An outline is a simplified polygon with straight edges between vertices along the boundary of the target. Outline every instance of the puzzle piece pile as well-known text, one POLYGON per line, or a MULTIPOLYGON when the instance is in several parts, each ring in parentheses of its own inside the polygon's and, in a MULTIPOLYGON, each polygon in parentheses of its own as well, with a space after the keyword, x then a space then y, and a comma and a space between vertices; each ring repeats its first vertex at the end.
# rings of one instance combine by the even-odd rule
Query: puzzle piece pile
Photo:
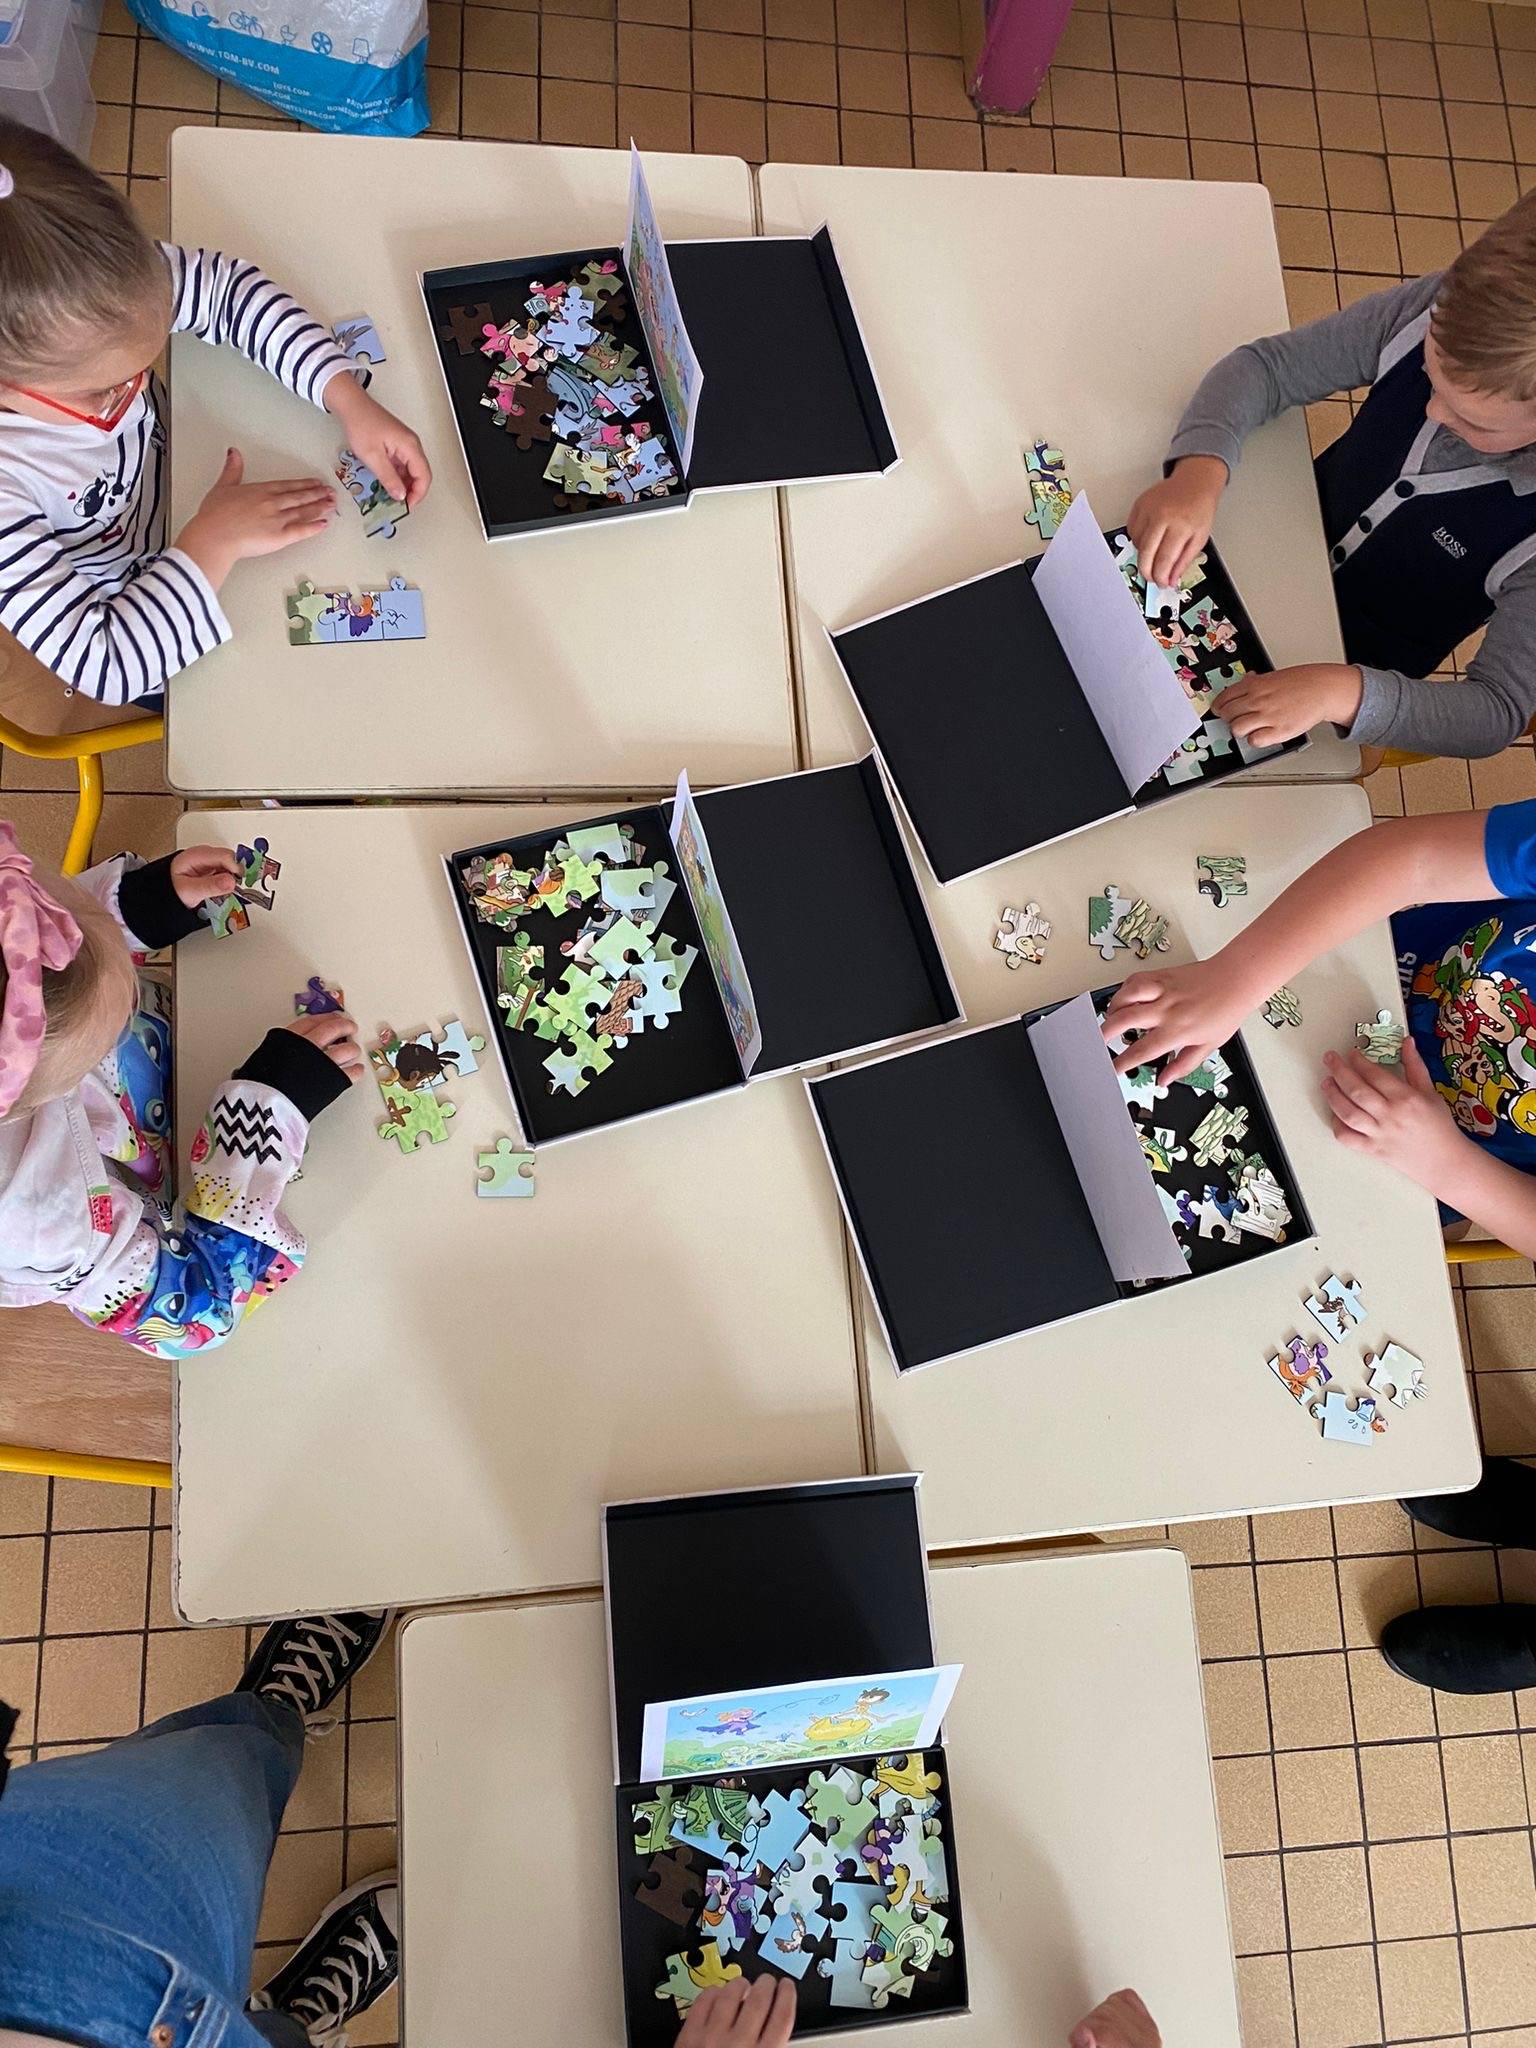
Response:
MULTIPOLYGON (((1197 1239, 1224 1246, 1241 1246, 1246 1235, 1279 1246, 1293 1217, 1285 1189, 1259 1150, 1244 1150, 1250 1139, 1251 1106, 1232 1099, 1237 1083, 1231 1064, 1219 1048, 1181 1080, 1165 1085, 1151 1066, 1137 1066, 1117 1076, 1168 1223, 1180 1242, 1187 1263, 1194 1266, 1197 1239)), ((1134 1034, 1122 1034, 1107 1042, 1114 1055, 1133 1042, 1134 1034)))
POLYGON ((382 589, 364 590, 359 596, 340 589, 317 590, 307 578, 301 582, 298 591, 285 600, 290 646, 368 641, 422 639, 426 637, 421 592, 396 575, 382 589))
POLYGON ((282 864, 270 858, 268 839, 258 836, 252 845, 237 844, 234 855, 242 873, 234 891, 223 897, 206 901, 200 906, 199 915, 208 922, 216 939, 249 929, 249 905, 269 911, 274 907, 274 893, 282 864))
MULTIPOLYGON (((1136 548, 1124 529, 1112 530, 1106 537, 1122 575, 1144 612, 1149 627, 1195 708, 1202 714, 1202 727, 1179 747, 1153 778, 1173 787, 1211 778, 1277 751, 1272 748, 1255 748, 1209 711, 1215 696, 1250 671, 1250 662, 1243 659, 1244 631, 1219 604, 1203 552, 1187 570, 1177 591, 1148 584, 1139 569, 1136 548)), ((1248 650, 1257 659, 1257 646, 1248 650)))
POLYGON ((635 1855, 645 1874, 631 1888, 636 1903, 678 1929, 655 1996, 673 2001, 681 2017, 704 1986, 772 1971, 798 1980, 802 2028, 820 2007, 874 2011, 942 1985, 955 1946, 948 1936, 950 1892, 940 1798, 942 1777, 924 1753, 860 1759, 831 1771, 779 1778, 761 1800, 733 1779, 657 1785, 649 1798, 632 1805, 635 1855))
MULTIPOLYGON (((1326 1362, 1331 1354, 1330 1344, 1293 1335, 1266 1362, 1279 1381, 1319 1427, 1324 1440, 1366 1445, 1387 1430, 1387 1420, 1381 1410, 1388 1403, 1403 1410, 1427 1395, 1422 1362, 1402 1346, 1389 1341, 1379 1354, 1363 1349, 1367 1388, 1352 1399, 1342 1390, 1331 1385, 1334 1375, 1326 1362)), ((1353 1339, 1366 1313, 1359 1284, 1330 1273, 1305 1300, 1306 1312, 1331 1341, 1332 1355, 1353 1339)))
MULTIPOLYGON (((680 480, 664 434, 641 414, 656 398, 646 361, 619 333, 627 316, 624 276, 616 260, 588 261, 574 277, 550 283, 533 281, 523 312, 498 326, 482 305, 473 345, 494 364, 481 404, 523 452, 548 444, 543 479, 557 487, 559 510, 574 510, 583 499, 628 503, 672 494, 680 480)), ((462 327, 477 324, 458 307, 444 335, 464 350, 462 327)))
POLYGON ((682 1006, 682 987, 699 951, 660 931, 661 916, 677 889, 663 860, 648 865, 629 825, 611 824, 573 828, 551 847, 534 868, 521 867, 513 850, 474 856, 458 865, 459 878, 479 919, 509 935, 496 949, 497 1003, 508 1031, 531 1031, 553 1047, 543 1062, 550 1091, 577 1095, 612 1065, 612 1056, 648 1028, 663 1031, 682 1006), (543 942, 522 923, 544 909, 557 920, 573 913, 581 919, 574 935, 556 944, 553 925, 543 942))

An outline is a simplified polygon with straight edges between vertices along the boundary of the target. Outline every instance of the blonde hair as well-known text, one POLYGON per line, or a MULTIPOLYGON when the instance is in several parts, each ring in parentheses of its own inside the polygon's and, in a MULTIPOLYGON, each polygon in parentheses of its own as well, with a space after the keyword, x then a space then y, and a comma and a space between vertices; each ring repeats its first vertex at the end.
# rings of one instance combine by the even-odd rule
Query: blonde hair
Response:
MULTIPOLYGON (((104 1007, 115 994, 122 1001, 125 1024, 137 997, 137 972, 125 936, 110 912, 88 891, 75 882, 34 863, 33 878, 44 891, 73 916, 81 930, 82 943, 72 963, 60 970, 42 969, 42 988, 46 1019, 44 1036, 35 1067, 8 1115, 17 1117, 71 1092, 109 1048, 101 1042, 104 1007)), ((0 962, 0 1003, 4 998, 7 974, 0 962)))
POLYGON ((74 354, 97 336, 110 332, 159 293, 169 302, 169 272, 161 252, 137 221, 123 198, 97 173, 57 142, 11 119, 0 116, 0 167, 11 176, 12 188, 0 201, 0 376, 16 382, 69 365, 74 354))
POLYGON ((1536 402, 1536 191, 1522 198, 1456 258, 1444 276, 1432 313, 1431 332, 1448 365, 1469 387, 1525 403, 1536 402))

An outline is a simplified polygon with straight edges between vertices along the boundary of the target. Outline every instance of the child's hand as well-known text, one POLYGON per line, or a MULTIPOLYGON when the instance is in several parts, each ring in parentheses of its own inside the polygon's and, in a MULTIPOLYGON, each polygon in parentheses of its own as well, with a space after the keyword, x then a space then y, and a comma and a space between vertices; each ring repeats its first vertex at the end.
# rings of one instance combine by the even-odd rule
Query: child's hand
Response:
POLYGON ((343 1012, 329 1012, 320 1015, 299 1017, 288 1023, 286 1028, 308 1040, 329 1057, 346 1075, 353 1085, 364 1076, 364 1064, 355 1022, 343 1012))
POLYGON ((1079 2022, 1068 2037, 1068 2048, 1162 2048, 1160 2032, 1141 1998, 1134 1990, 1126 1989, 1111 1995, 1079 2022))
POLYGON ((737 1978, 724 1985, 709 1986, 695 1997, 677 2037, 678 2048, 783 2048, 792 2038, 796 2014, 796 1990, 792 1979, 762 1975, 755 1979, 737 1978))
POLYGON ((1113 1060, 1117 1073, 1151 1063, 1168 1054, 1159 1078, 1166 1085, 1189 1073, 1233 1034, 1253 1005, 1221 964, 1214 960, 1129 976, 1109 1002, 1101 1027, 1105 1039, 1132 1030, 1142 1034, 1113 1060))
POLYGON ((1434 1194, 1447 1186, 1455 1171, 1462 1148, 1470 1142, 1459 1130, 1446 1103, 1437 1093, 1411 1037, 1402 1046, 1402 1073, 1368 1062, 1360 1052, 1325 1054, 1324 1098, 1332 1114, 1333 1134, 1344 1146, 1376 1156, 1434 1194))
POLYGON ((324 406, 345 425, 350 449, 376 474, 390 494, 414 509, 424 498, 431 484, 431 471, 418 436, 384 408, 349 373, 334 376, 323 392, 324 406))
POLYGON ((241 877, 242 871, 232 850, 226 847, 204 845, 181 850, 172 857, 169 869, 170 880, 176 895, 186 908, 195 909, 202 903, 219 899, 231 894, 241 877))
POLYGON ((326 531, 335 510, 335 491, 316 477, 248 484, 243 481, 243 457, 232 447, 219 477, 177 539, 175 545, 197 563, 215 589, 220 587, 236 561, 268 554, 326 531))
POLYGON ((1263 674, 1248 674, 1224 690, 1214 700, 1211 709, 1231 726, 1234 732, 1257 746, 1277 745, 1308 732, 1314 725, 1330 721, 1347 729, 1358 714, 1363 688, 1361 669, 1352 664, 1320 663, 1293 666, 1263 674))
POLYGON ((1184 457, 1175 466, 1171 475, 1142 493, 1133 506, 1126 525, 1137 551, 1139 569, 1146 580, 1169 586, 1177 584, 1208 539, 1220 496, 1229 476, 1226 466, 1218 457, 1184 457))

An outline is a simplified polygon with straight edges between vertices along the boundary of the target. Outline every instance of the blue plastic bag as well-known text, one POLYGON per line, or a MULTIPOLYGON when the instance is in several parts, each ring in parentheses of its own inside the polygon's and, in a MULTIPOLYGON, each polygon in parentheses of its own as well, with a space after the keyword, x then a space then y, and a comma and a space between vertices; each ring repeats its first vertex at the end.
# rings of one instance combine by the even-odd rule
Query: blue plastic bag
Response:
POLYGON ((342 133, 412 135, 425 128, 429 118, 426 89, 426 0, 232 0, 126 0, 130 11, 140 23, 200 65, 308 126, 342 133))

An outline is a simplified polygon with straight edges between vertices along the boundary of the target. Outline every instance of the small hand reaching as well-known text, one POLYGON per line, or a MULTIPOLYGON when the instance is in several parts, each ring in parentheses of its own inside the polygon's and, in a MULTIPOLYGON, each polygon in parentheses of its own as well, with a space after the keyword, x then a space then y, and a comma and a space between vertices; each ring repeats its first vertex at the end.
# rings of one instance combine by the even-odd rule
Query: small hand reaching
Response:
POLYGON ((314 1016, 303 1016, 288 1022, 286 1028, 310 1042, 344 1072, 350 1083, 355 1084, 363 1078, 365 1067, 355 1022, 343 1012, 329 1012, 314 1016))
POLYGON ((1464 1147, 1472 1142, 1459 1130, 1445 1101, 1437 1094, 1419 1051, 1410 1037, 1402 1047, 1402 1072, 1368 1062, 1360 1051, 1324 1054, 1323 1096, 1331 1114, 1334 1137, 1348 1148, 1372 1154, 1433 1193, 1447 1187, 1464 1147))
POLYGON ((1166 1085, 1188 1074, 1234 1033, 1252 1005, 1222 969, 1218 959, 1129 976, 1110 1001, 1100 1027, 1106 1040, 1132 1030, 1140 1035, 1114 1058, 1115 1069, 1121 1073, 1165 1059, 1158 1078, 1166 1085))
POLYGON ((242 870, 232 849, 220 846, 202 845, 179 850, 170 860, 169 874, 174 892, 187 909, 195 909, 203 903, 218 900, 232 893, 241 878, 242 870))
POLYGON ((1256 747, 1275 746, 1309 732, 1316 725, 1330 722, 1347 729, 1358 715, 1363 688, 1361 669, 1351 664, 1317 663, 1246 675, 1220 693, 1212 703, 1212 711, 1232 728, 1233 732, 1256 747))
POLYGON ((1068 2038, 1068 2048, 1162 2048, 1160 2032, 1142 1999, 1134 1990, 1126 1989, 1115 1993, 1103 2001, 1074 2028, 1068 2038))
POLYGON ((764 1974, 751 1981, 743 1977, 704 1989, 694 2000, 677 2037, 677 2048, 784 2048, 792 2037, 796 2015, 796 1988, 791 1979, 764 1974))

